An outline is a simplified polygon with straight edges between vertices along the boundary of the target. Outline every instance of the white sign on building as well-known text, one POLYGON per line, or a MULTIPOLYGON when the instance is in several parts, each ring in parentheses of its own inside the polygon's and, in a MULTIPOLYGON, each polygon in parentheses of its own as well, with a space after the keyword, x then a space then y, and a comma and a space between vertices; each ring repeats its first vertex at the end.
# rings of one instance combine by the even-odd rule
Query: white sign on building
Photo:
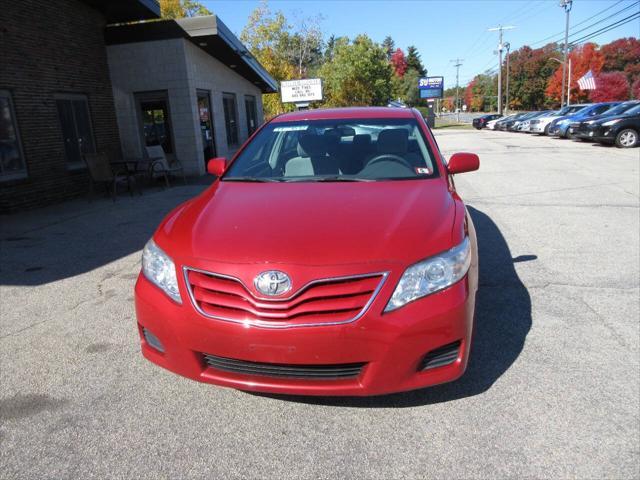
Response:
POLYGON ((286 81, 282 81, 280 84, 281 98, 283 103, 302 103, 322 100, 322 81, 318 78, 308 79, 286 81))

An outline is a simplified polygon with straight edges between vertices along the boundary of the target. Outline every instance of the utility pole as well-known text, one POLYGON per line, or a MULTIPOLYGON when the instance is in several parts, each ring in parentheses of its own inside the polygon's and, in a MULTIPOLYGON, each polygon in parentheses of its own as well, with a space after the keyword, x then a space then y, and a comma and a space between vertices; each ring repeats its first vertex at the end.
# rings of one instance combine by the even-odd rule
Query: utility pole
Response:
POLYGON ((564 106, 565 100, 565 80, 567 76, 567 65, 568 43, 569 17, 570 11, 572 7, 572 0, 560 0, 558 5, 565 9, 566 17, 565 35, 564 46, 563 75, 562 76, 561 99, 561 107, 564 106))
POLYGON ((509 78, 510 76, 509 63, 510 43, 506 41, 505 46, 507 52, 506 59, 506 92, 505 111, 508 115, 509 107, 509 78))
POLYGON ((488 31, 499 31, 499 38, 498 51, 499 57, 498 80, 498 113, 502 115, 502 52, 504 47, 503 42, 503 31, 516 28, 513 26, 506 26, 498 25, 498 27, 488 29, 488 31))
POLYGON ((566 105, 569 106, 570 104, 570 99, 571 71, 571 60, 569 57, 568 68, 568 73, 567 92, 567 100, 566 105))
POLYGON ((459 123, 459 92, 458 94, 459 86, 459 67, 462 66, 463 59, 457 58, 455 60, 451 60, 449 61, 453 63, 456 68, 456 93, 455 104, 454 109, 456 113, 457 122, 459 123))

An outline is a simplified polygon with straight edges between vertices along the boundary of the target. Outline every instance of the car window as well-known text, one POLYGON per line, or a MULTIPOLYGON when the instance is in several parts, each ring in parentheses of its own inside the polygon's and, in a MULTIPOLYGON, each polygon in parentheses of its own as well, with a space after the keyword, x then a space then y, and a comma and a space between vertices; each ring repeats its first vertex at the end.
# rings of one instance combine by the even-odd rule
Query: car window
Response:
POLYGON ((635 115, 640 114, 640 104, 637 104, 632 108, 628 110, 623 114, 627 115, 635 115))
POLYGON ((369 181, 437 177, 438 171, 434 156, 415 118, 398 119, 326 120, 304 120, 292 122, 274 122, 264 127, 237 157, 222 180, 289 181, 369 181))

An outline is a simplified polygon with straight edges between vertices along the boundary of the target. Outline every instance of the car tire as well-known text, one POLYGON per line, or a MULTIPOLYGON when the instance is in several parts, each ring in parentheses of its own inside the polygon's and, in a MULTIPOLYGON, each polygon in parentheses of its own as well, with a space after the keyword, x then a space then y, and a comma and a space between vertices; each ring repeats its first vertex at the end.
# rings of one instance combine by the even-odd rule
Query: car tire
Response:
POLYGON ((544 130, 543 135, 548 136, 549 134, 549 129, 550 125, 546 125, 548 126, 545 126, 544 130))
POLYGON ((633 129, 628 128, 620 131, 616 136, 615 143, 617 147, 622 148, 632 148, 638 146, 639 142, 639 136, 637 131, 633 129))

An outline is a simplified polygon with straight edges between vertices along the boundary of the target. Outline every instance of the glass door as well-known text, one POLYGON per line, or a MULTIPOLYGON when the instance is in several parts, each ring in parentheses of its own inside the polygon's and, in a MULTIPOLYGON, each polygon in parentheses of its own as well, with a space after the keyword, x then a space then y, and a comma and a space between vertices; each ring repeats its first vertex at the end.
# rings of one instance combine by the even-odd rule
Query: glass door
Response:
POLYGON ((202 141, 203 153, 203 157, 205 164, 205 168, 209 159, 216 157, 216 151, 213 133, 212 114, 210 106, 210 95, 208 91, 199 91, 197 93, 197 106, 200 126, 200 130, 202 141))
POLYGON ((172 132, 170 115, 167 96, 167 92, 136 93, 141 133, 144 146, 150 146, 161 145, 166 154, 173 154, 173 149, 172 132))

